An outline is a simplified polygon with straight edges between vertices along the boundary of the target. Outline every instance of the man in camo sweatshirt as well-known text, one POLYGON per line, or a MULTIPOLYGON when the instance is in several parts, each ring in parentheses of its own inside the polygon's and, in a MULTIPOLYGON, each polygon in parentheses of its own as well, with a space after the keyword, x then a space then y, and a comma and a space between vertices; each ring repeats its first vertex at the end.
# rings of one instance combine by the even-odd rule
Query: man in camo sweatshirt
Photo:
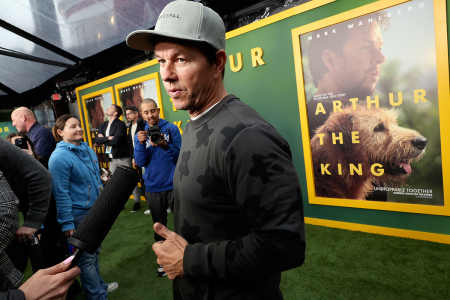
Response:
POLYGON ((226 91, 223 82, 223 73, 227 57, 225 50, 225 29, 222 19, 215 12, 199 3, 190 1, 173 1, 166 6, 160 15, 154 30, 142 30, 131 33, 126 40, 130 47, 143 50, 153 50, 160 65, 160 73, 166 90, 177 109, 188 110, 190 121, 184 130, 183 141, 173 179, 175 196, 174 213, 175 233, 158 223, 154 225, 155 232, 167 239, 154 244, 153 248, 168 277, 173 280, 173 299, 259 299, 278 300, 284 298, 280 289, 281 272, 302 265, 305 254, 305 244, 303 205, 299 181, 293 164, 289 144, 275 129, 254 110, 226 91))

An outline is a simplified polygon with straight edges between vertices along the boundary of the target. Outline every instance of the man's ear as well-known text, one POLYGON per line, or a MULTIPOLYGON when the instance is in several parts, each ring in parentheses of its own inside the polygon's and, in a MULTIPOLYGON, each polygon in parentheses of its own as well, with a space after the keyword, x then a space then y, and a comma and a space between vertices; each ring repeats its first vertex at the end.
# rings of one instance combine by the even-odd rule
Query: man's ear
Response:
POLYGON ((22 122, 25 122, 26 120, 26 116, 24 115, 20 115, 20 118, 22 122))
POLYGON ((216 56, 215 71, 214 77, 217 78, 222 77, 222 73, 225 67, 227 60, 227 56, 224 50, 221 49, 216 52, 216 56))
POLYGON ((341 67, 341 57, 337 54, 330 50, 325 50, 322 54, 322 60, 323 62, 330 71, 332 72, 336 71, 336 69, 341 67))

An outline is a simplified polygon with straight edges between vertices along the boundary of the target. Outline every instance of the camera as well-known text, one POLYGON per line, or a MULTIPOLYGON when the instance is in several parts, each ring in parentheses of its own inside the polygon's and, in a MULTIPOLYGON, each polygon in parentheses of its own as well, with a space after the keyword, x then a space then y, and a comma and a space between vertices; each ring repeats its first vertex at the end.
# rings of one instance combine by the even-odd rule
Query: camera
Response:
POLYGON ((153 126, 150 126, 148 129, 147 134, 151 141, 152 142, 155 144, 156 144, 160 143, 162 138, 161 136, 160 127, 157 125, 153 126))

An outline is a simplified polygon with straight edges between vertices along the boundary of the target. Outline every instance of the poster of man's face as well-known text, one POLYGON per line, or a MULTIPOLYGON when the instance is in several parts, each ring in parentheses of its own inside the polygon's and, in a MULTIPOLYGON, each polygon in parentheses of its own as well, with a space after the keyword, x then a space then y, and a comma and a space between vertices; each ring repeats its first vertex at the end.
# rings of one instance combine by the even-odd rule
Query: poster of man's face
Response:
POLYGON ((86 104, 86 109, 88 114, 90 130, 93 132, 96 132, 102 123, 108 120, 105 113, 107 108, 111 106, 112 102, 111 93, 109 92, 95 97, 93 97, 85 100, 86 104))
POLYGON ((85 99, 86 110, 89 122, 89 127, 87 131, 88 136, 90 144, 96 153, 99 165, 102 168, 108 169, 109 165, 108 160, 105 155, 105 149, 103 145, 99 145, 95 144, 94 140, 98 130, 100 126, 103 122, 108 121, 108 117, 106 115, 106 109, 112 105, 112 96, 111 91, 103 94, 93 97, 85 99))
POLYGON ((301 55, 315 185, 316 197, 369 200, 435 205, 444 205, 443 189, 437 71, 433 0, 415 0, 409 2, 300 35, 301 55))
POLYGON ((120 99, 123 106, 136 106, 140 111, 140 106, 143 100, 147 98, 153 99, 158 103, 157 89, 155 79, 151 79, 146 81, 123 88, 119 90, 120 99))

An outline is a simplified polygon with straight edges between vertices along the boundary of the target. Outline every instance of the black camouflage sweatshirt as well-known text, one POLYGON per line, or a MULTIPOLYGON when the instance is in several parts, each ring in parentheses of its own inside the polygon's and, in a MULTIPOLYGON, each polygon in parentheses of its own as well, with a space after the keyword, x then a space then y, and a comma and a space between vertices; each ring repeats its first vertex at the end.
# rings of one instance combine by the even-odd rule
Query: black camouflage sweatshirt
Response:
POLYGON ((180 156, 174 175, 175 207, 175 231, 186 239, 189 243, 184 252, 184 271, 187 276, 174 280, 174 299, 247 299, 283 299, 279 288, 282 271, 297 267, 303 263, 305 254, 305 242, 303 205, 299 181, 293 164, 289 144, 275 129, 254 110, 232 95, 228 95, 199 119, 190 121, 184 131, 180 156))

